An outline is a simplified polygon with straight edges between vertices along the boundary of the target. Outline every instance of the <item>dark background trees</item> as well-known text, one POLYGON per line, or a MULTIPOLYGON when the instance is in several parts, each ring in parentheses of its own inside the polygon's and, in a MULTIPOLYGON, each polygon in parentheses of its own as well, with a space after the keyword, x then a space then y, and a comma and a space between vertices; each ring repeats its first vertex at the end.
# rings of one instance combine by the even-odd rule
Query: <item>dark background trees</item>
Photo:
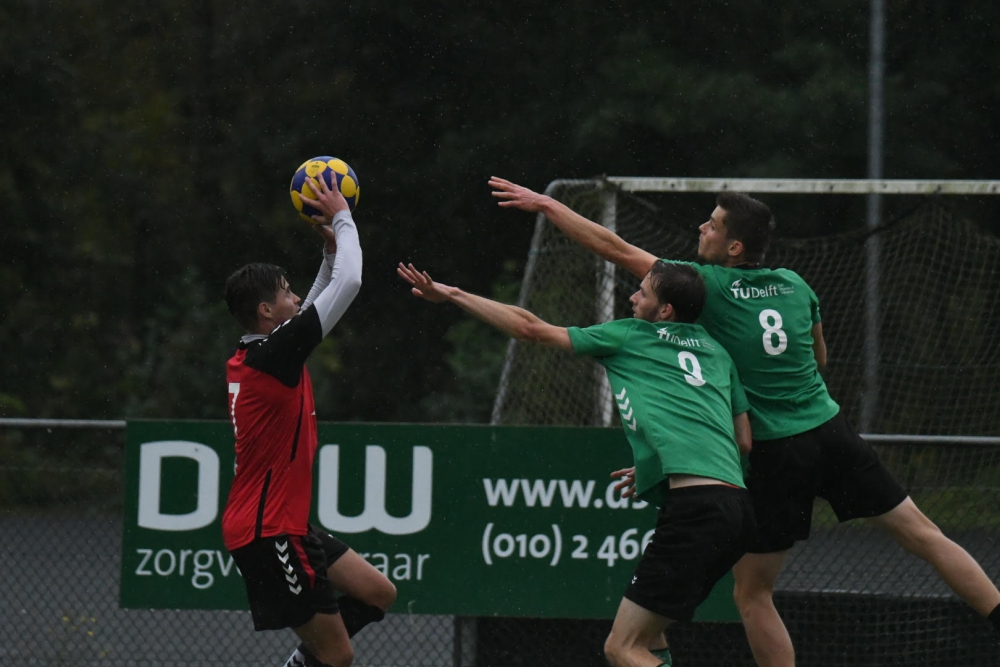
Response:
MULTIPOLYGON (((513 300, 530 239, 532 216, 497 210, 485 182, 494 173, 539 189, 554 178, 623 175, 864 178, 869 4, 862 1, 653 3, 414 3, 389 0, 342 5, 166 0, 11 0, 0 7, 0 211, 0 350, 0 414, 5 416, 225 418, 224 362, 240 334, 221 301, 222 282, 246 261, 272 261, 289 268, 294 286, 304 295, 318 265, 319 239, 295 217, 286 188, 295 167, 312 155, 332 154, 351 162, 363 185, 357 218, 365 252, 365 284, 358 300, 312 361, 320 419, 391 421, 486 421, 504 339, 449 308, 431 308, 412 299, 393 271, 397 261, 414 261, 444 281, 513 300)), ((994 46, 1000 6, 986 2, 921 3, 901 0, 888 3, 885 177, 890 178, 996 178, 1000 172, 1000 54, 994 46)), ((809 206, 779 213, 785 234, 810 236, 864 224, 853 208, 809 206)))

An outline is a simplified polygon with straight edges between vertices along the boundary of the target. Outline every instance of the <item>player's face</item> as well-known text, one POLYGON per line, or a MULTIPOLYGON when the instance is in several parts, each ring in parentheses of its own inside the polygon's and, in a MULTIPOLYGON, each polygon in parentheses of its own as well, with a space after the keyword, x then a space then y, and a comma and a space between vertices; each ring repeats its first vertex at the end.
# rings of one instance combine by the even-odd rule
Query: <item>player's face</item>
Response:
POLYGON ((708 220, 699 227, 700 234, 699 238, 698 257, 708 264, 724 264, 729 258, 729 248, 731 243, 727 238, 727 232, 725 224, 725 217, 726 211, 720 207, 716 207, 708 220))
POLYGON ((299 311, 301 299, 291 291, 289 283, 283 277, 276 294, 274 303, 270 304, 273 315, 276 322, 281 323, 296 315, 299 311))
POLYGON ((648 273, 641 283, 639 289, 629 298, 633 309, 634 317, 642 319, 649 322, 655 322, 662 319, 662 314, 663 306, 659 301, 651 285, 650 276, 648 273))

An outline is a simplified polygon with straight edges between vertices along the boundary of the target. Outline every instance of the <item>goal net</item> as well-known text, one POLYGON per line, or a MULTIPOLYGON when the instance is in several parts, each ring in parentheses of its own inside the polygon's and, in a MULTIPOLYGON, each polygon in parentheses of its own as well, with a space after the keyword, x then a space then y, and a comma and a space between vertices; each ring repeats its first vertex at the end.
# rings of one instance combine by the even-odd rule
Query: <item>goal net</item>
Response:
MULTIPOLYGON (((860 428, 924 512, 976 558, 996 583, 1000 578, 1000 534, 1000 346, 1000 239, 985 232, 958 195, 975 195, 989 207, 1000 202, 1000 182, 704 181, 612 179, 554 181, 546 192, 574 210, 659 257, 696 261, 698 226, 714 208, 714 192, 728 188, 752 193, 771 205, 780 226, 764 264, 796 270, 819 296, 829 357, 824 379, 849 421, 860 428), (798 239, 780 238, 782 217, 789 212, 832 216, 856 230, 798 239), (893 211, 870 231, 865 225, 865 194, 876 191, 893 211)), ((811 539, 795 547, 779 580, 776 601, 792 633, 802 664, 894 664, 907 655, 920 664, 995 664, 995 639, 987 624, 953 595, 931 568, 864 523, 839 526, 827 504, 816 503, 811 539)), ((547 348, 510 342, 494 407, 493 423, 511 424, 619 426, 602 367, 588 359, 547 348)), ((518 303, 553 324, 583 326, 632 315, 628 300, 639 281, 576 245, 539 215, 518 303)), ((704 658, 707 664, 748 659, 743 634, 736 632, 733 646, 688 647, 692 650, 731 651, 704 658)))

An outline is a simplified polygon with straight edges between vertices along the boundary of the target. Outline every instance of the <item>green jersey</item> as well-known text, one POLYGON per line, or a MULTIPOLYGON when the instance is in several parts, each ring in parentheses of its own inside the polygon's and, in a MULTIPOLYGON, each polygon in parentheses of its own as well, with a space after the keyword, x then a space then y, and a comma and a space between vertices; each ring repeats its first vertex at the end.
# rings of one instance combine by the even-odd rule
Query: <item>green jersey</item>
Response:
POLYGON ((813 350, 812 326, 821 322, 819 303, 815 293, 799 275, 789 270, 730 268, 714 265, 695 265, 706 282, 707 296, 704 308, 698 322, 726 348, 735 363, 751 406, 749 415, 754 440, 769 440, 799 434, 825 423, 839 412, 839 406, 833 401, 819 372, 813 350))
POLYGON ((637 496, 655 503, 660 500, 660 484, 671 474, 705 476, 743 488, 743 477, 738 450, 734 438, 733 416, 747 411, 749 406, 732 360, 726 350, 699 325, 669 322, 651 323, 638 318, 613 321, 583 329, 572 327, 568 331, 575 353, 593 357, 605 367, 624 430, 633 452, 637 496))

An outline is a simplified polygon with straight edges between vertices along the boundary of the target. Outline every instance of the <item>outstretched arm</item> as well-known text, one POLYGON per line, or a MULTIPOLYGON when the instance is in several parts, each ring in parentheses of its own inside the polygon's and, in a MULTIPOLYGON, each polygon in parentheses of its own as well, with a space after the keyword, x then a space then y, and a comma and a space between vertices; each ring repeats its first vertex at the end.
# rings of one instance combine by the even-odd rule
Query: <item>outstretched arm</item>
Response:
POLYGON ((568 350, 573 348, 566 328, 554 326, 545 322, 533 314, 516 306, 504 304, 465 292, 461 289, 434 282, 427 272, 418 271, 412 264, 406 265, 400 263, 397 268, 397 273, 412 286, 412 294, 433 303, 451 302, 486 323, 499 329, 508 335, 518 340, 537 343, 568 350))
POLYGON ((529 212, 541 212, 570 239, 603 258, 619 266, 638 278, 644 278, 658 257, 630 244, 606 228, 581 216, 565 205, 545 195, 536 193, 527 188, 497 177, 491 177, 489 185, 494 188, 493 196, 500 200, 499 205, 529 212))

